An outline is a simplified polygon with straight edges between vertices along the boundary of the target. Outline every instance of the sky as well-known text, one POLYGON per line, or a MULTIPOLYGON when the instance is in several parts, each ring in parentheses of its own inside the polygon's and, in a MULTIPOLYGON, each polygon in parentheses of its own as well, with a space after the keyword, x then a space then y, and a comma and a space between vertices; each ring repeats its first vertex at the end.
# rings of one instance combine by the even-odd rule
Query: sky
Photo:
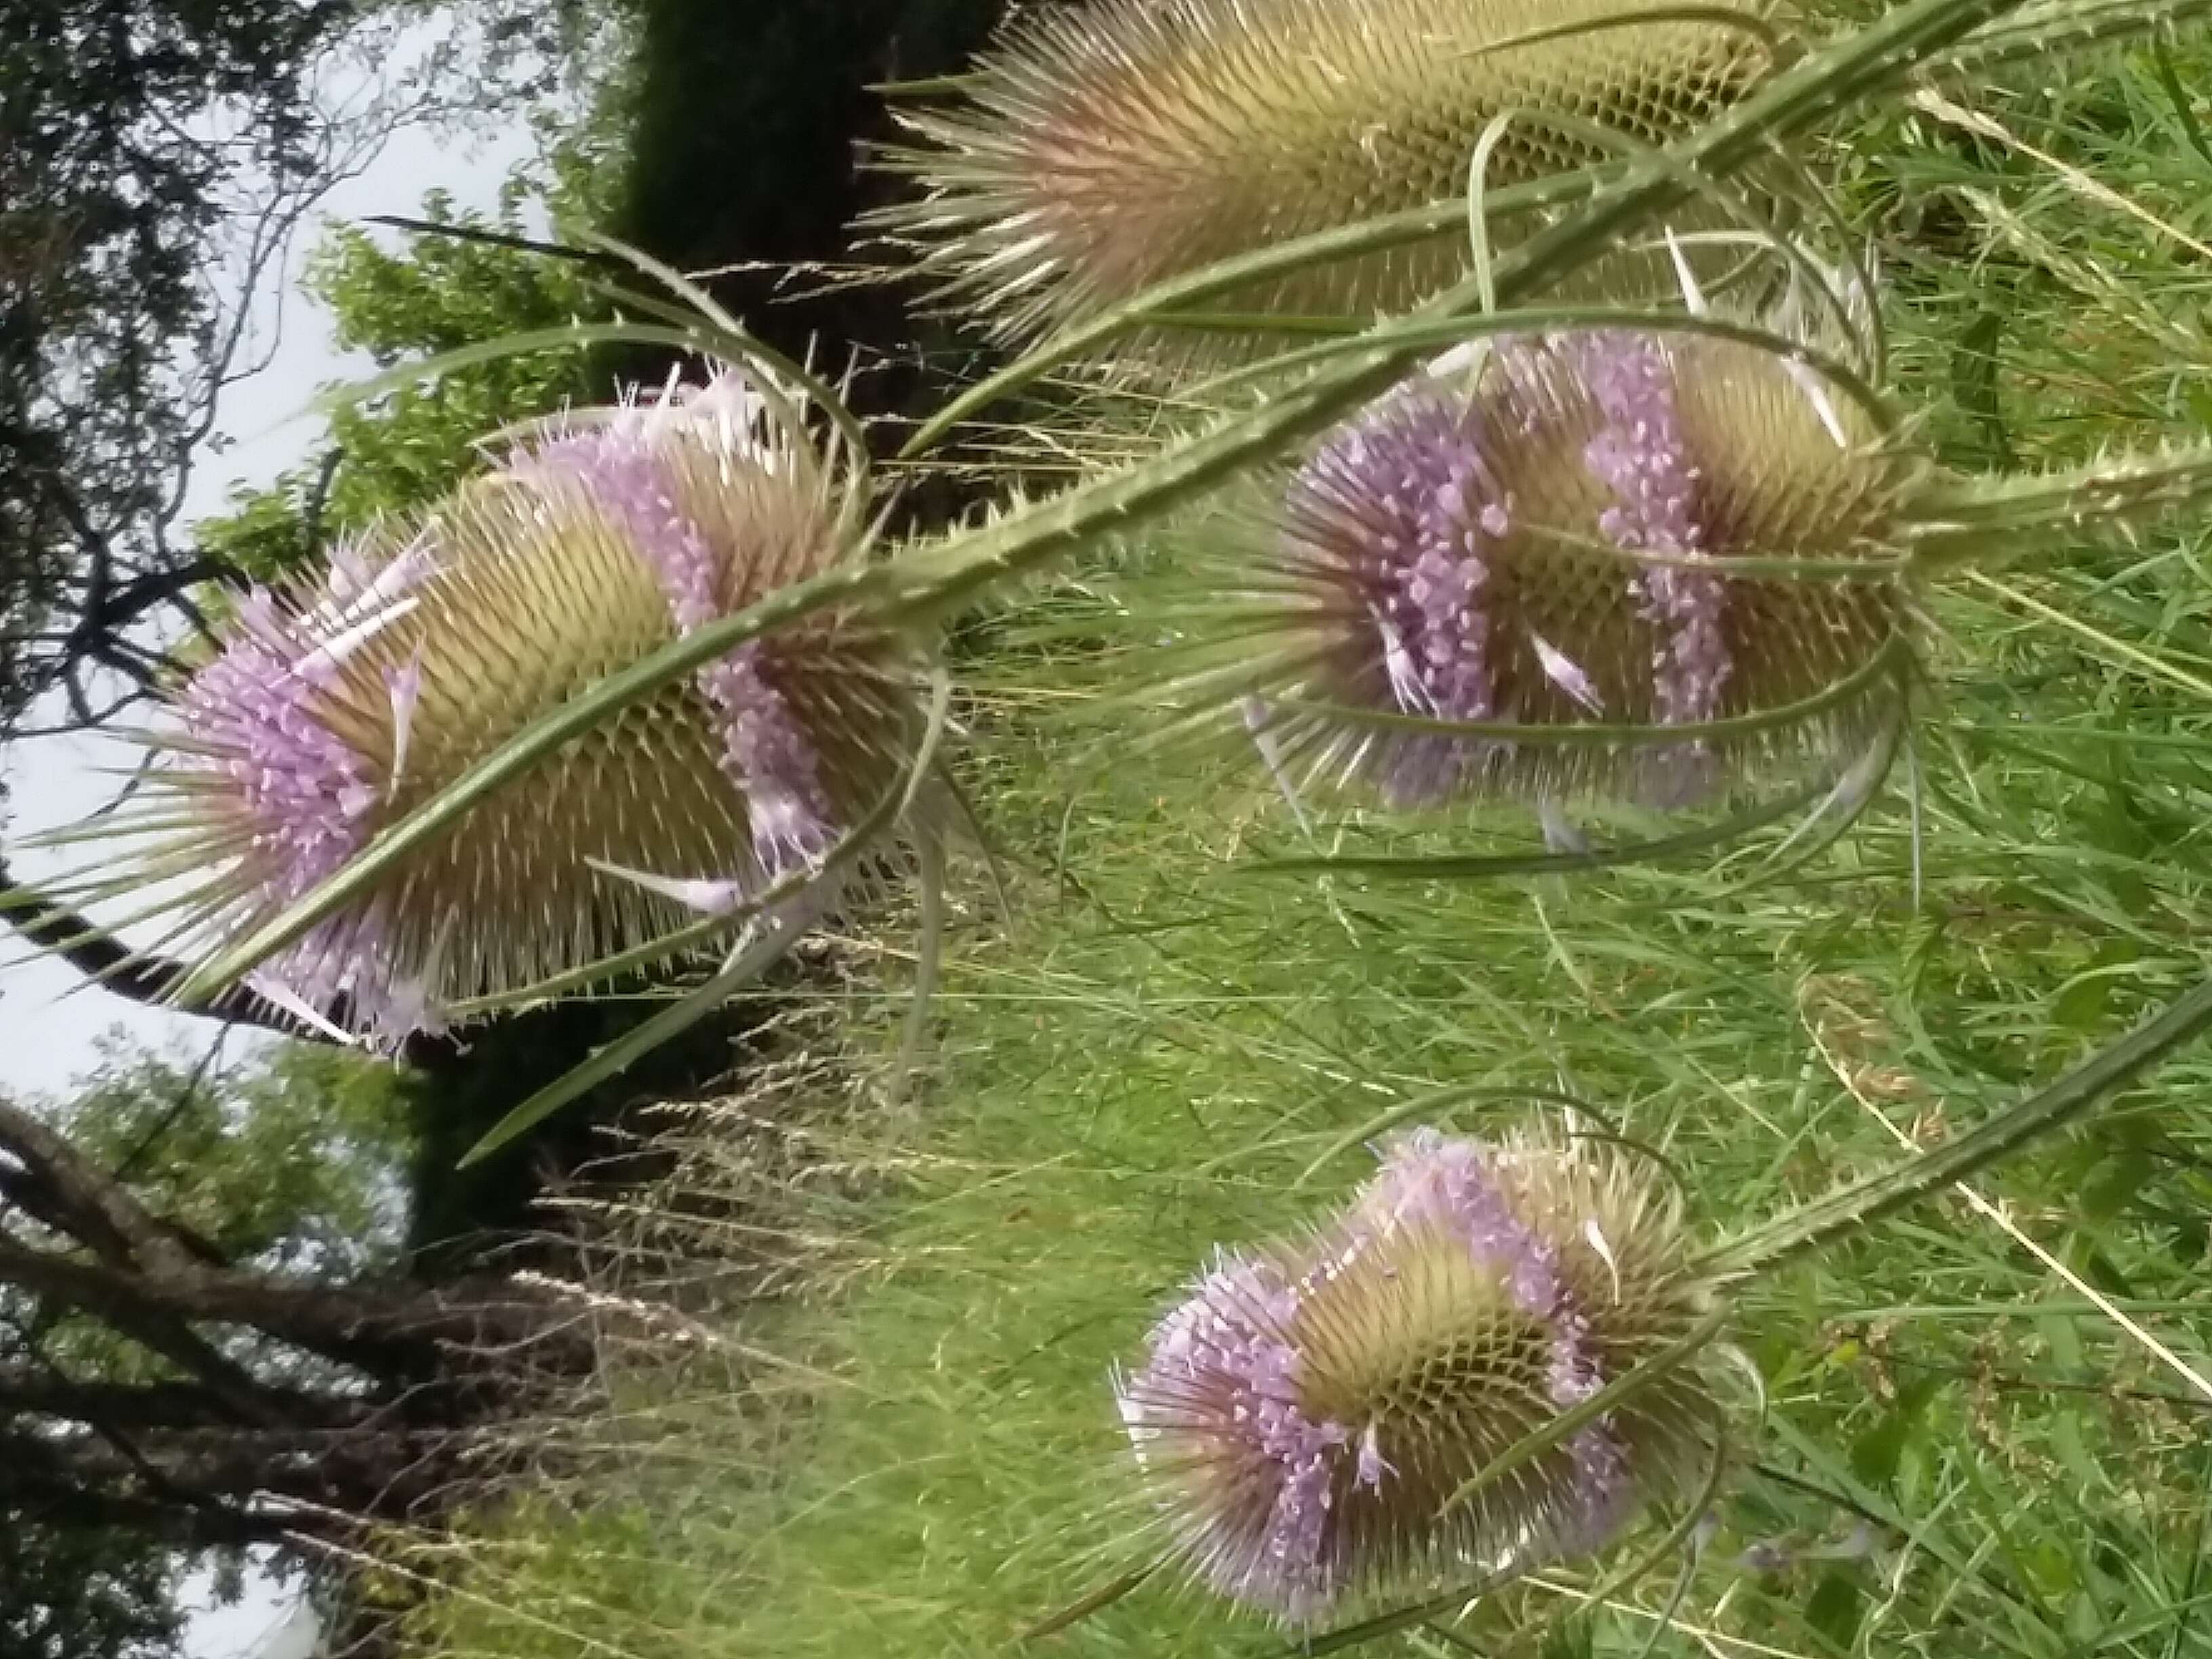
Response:
MULTIPOLYGON (((326 313, 294 291, 285 300, 272 356, 262 371, 229 389, 217 414, 226 443, 202 447, 188 503, 188 515, 220 512, 235 485, 264 485, 306 456, 320 428, 310 404, 324 384, 365 378, 373 369, 366 358, 337 352, 326 313)), ((155 1010, 85 985, 67 967, 0 947, 0 1091, 19 1097, 64 1095, 71 1081, 96 1063, 95 1039, 112 1030, 140 1043, 204 1049, 218 1030, 211 1023, 155 1010)), ((469 141, 413 128, 398 133, 362 173, 336 187, 322 204, 319 222, 419 211, 425 190, 444 188, 460 209, 493 210, 502 179, 532 149, 528 133, 520 129, 469 141)), ((68 860, 19 845, 23 836, 78 821, 111 799, 132 751, 112 738, 58 737, 28 740, 8 755, 9 864, 33 881, 51 878, 68 860)), ((186 1585, 183 1600, 191 1615, 186 1650, 197 1659, 303 1659, 313 1648, 313 1619, 264 1579, 252 1577, 243 1600, 228 1607, 213 1605, 204 1580, 186 1585)), ((294 242, 283 284, 289 290, 320 229, 311 223, 294 242)), ((225 1052, 241 1054, 245 1034, 234 1033, 225 1052)))
MULTIPOLYGON (((336 351, 325 313, 295 291, 285 301, 274 353, 264 370, 229 389, 218 412, 226 444, 203 446, 191 483, 187 516, 219 513, 237 485, 265 485, 306 455, 321 428, 311 402, 326 383, 362 379, 374 371, 365 356, 336 351)), ((204 1045, 216 1033, 210 1022, 159 1012, 88 986, 63 963, 0 949, 0 1089, 15 1095, 58 1095, 96 1060, 94 1039, 111 1028, 145 1043, 204 1045)), ((436 186, 451 192, 459 208, 494 209, 500 183, 532 149, 527 132, 513 131, 465 147, 432 132, 410 128, 396 136, 362 174, 337 186, 322 204, 324 221, 417 212, 425 190, 436 186)), ((9 864, 21 877, 37 882, 70 866, 67 857, 21 846, 24 836, 80 821, 111 800, 136 751, 112 738, 88 734, 36 738, 19 744, 8 757, 9 864)), ((295 242, 286 282, 289 288, 318 234, 311 225, 295 242)))

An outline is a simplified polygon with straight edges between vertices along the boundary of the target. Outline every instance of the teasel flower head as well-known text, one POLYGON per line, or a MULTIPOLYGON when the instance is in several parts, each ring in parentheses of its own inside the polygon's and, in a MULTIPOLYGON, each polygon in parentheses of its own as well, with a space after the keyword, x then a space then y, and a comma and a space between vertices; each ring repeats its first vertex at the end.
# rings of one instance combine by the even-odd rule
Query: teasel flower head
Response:
POLYGON ((1290 791, 1367 785, 1399 806, 1492 795, 1540 800, 1600 797, 1674 806, 1700 801, 1753 766, 1857 756, 1899 718, 1911 659, 1910 507, 1930 470, 1856 404, 1785 351, 1706 333, 1622 328, 1504 339, 1480 367, 1419 375, 1330 433, 1248 525, 1224 532, 1229 562, 1208 570, 1221 643, 1194 619, 1183 687, 1219 707, 1239 707, 1290 791))
MULTIPOLYGON (((228 940, 269 921, 542 714, 674 640, 860 553, 854 479, 835 455, 819 453, 782 392, 766 401, 738 370, 723 369, 707 385, 544 422, 417 522, 350 542, 317 580, 245 598, 225 628, 218 653, 181 688, 154 732, 147 808, 115 829, 138 844, 107 879, 113 890, 183 877, 173 908, 179 933, 228 940)), ((396 1044, 459 1005, 572 975, 805 880, 828 853, 897 788, 920 720, 908 647, 896 636, 842 611, 805 613, 626 709, 504 785, 257 972, 253 985, 299 1015, 396 1044)))
MULTIPOLYGON (((902 120, 924 143, 893 156, 923 193, 880 222, 915 247, 943 298, 1016 342, 1091 318, 1164 280, 1294 239, 1462 195, 1478 143, 1496 117, 1513 112, 1485 168, 1490 187, 1507 186, 1617 157, 1603 134, 1659 146, 1728 108, 1775 64, 1777 48, 1765 0, 1729 0, 1719 14, 1692 15, 1658 0, 1092 0, 1025 16, 982 61, 957 104, 908 110, 902 120)), ((1237 312, 1369 315, 1401 311, 1468 271, 1468 241, 1462 225, 1413 242, 1265 279, 1220 302, 1237 312)))
POLYGON ((1717 1307, 1718 1287, 1695 1269, 1675 1198, 1626 1152, 1608 1143, 1479 1142, 1421 1129, 1390 1144, 1380 1170, 1340 1212, 1301 1239, 1224 1253, 1153 1329, 1143 1361, 1117 1381, 1118 1401, 1141 1483, 1167 1535, 1166 1559, 1213 1591, 1291 1623, 1310 1624, 1356 1601, 1514 1574, 1595 1552, 1612 1541, 1646 1501, 1677 1497, 1709 1474, 1718 1455, 1722 1409, 1701 1350, 1502 1476, 1462 1492, 1498 1455, 1666 1349, 1694 1339, 1717 1307))

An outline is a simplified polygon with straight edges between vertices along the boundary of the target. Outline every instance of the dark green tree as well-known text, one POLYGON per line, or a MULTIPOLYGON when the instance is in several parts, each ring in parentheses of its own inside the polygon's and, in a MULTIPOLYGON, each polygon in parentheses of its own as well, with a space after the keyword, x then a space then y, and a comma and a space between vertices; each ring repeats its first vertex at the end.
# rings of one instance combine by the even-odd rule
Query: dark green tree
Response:
POLYGON ((885 82, 934 77, 957 71, 1010 13, 1060 0, 752 0, 742 6, 702 4, 695 0, 633 0, 638 17, 633 94, 636 113, 629 165, 611 222, 616 234, 684 270, 704 275, 719 298, 768 341, 837 370, 856 364, 855 404, 872 413, 911 416, 930 404, 971 362, 953 329, 920 311, 909 289, 891 283, 849 281, 855 264, 884 265, 888 250, 855 245, 854 222, 908 186, 871 165, 871 148, 896 137, 877 87, 885 82))
POLYGON ((288 1044, 236 1066, 118 1054, 66 1109, 39 1110, 0 1099, 0 1522, 10 1535, 125 1534, 171 1551, 230 1548, 431 1514, 467 1486, 477 1428, 532 1382, 571 1370, 582 1356, 572 1309, 482 1266, 432 1284, 410 1272, 405 1248, 409 1137, 396 1073, 337 1049, 288 1044))
MULTIPOLYGON (((544 166, 526 165, 507 181, 496 216, 457 212, 445 191, 430 191, 395 252, 363 226, 336 228, 308 260, 304 289, 331 313, 335 343, 362 353, 384 371, 494 339, 606 318, 612 307, 602 286, 617 261, 528 236, 526 211, 533 203, 563 226, 593 223, 607 168, 589 131, 567 137, 544 166)), ((422 507, 479 463, 477 446, 486 434, 518 420, 609 396, 611 376, 582 347, 498 357, 406 383, 369 402, 342 404, 333 410, 319 453, 266 489, 240 493, 229 514, 195 526, 201 547, 261 580, 312 566, 331 538, 422 507)))
POLYGON ((37 1529, 14 1533, 0 1554, 0 1651, 15 1659, 161 1659, 177 1650, 185 1623, 174 1601, 174 1560, 168 1553, 122 1533, 73 1533, 37 1529))

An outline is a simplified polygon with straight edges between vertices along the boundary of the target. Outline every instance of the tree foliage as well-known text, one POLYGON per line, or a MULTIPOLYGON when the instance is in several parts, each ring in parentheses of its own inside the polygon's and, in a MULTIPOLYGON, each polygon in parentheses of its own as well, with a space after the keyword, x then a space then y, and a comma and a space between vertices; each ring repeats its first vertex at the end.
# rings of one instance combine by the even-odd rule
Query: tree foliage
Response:
POLYGON ((264 289, 283 270, 295 233, 331 185, 359 170, 401 126, 429 122, 451 129, 512 115, 576 82, 573 64, 596 61, 616 7, 557 0, 0 0, 0 36, 9 46, 0 82, 0 736, 21 731, 26 708, 44 692, 68 692, 70 725, 88 725, 143 692, 165 664, 152 623, 195 616, 194 587, 238 574, 182 523, 197 451, 216 444, 221 394, 264 362, 272 343, 264 289))
POLYGON ((227 1262, 334 1277, 392 1266, 404 1233, 406 1196, 401 1180, 412 1147, 399 1074, 349 1052, 325 1045, 281 1044, 249 1063, 222 1066, 215 1049, 188 1064, 173 1055, 111 1046, 87 1087, 56 1115, 55 1124, 83 1154, 127 1180, 140 1200, 204 1241, 227 1262))
POLYGON ((13 717, 41 690, 65 680, 90 663, 137 676, 149 665, 129 629, 188 577, 209 574, 172 542, 185 457, 207 430, 211 396, 239 346, 239 308, 220 299, 207 277, 222 240, 236 238, 249 268, 264 264, 289 228, 301 184, 333 162, 314 111, 310 65, 356 15, 356 0, 224 0, 216 5, 146 0, 3 0, 0 27, 9 56, 0 85, 0 715, 13 717), (257 200, 239 192, 247 174, 268 180, 257 200))
POLYGON ((175 1601, 174 1564, 168 1555, 126 1535, 71 1534, 32 1529, 12 1533, 0 1556, 0 1650, 15 1659, 158 1659, 176 1650, 185 1623, 175 1601))
MULTIPOLYGON (((494 216, 458 210, 447 191, 432 190, 397 250, 362 225, 336 226, 309 258, 303 287, 330 314, 335 343, 386 371, 494 339, 605 317, 610 302, 594 283, 599 262, 532 251, 531 207, 562 226, 593 223, 605 173, 587 133, 562 142, 544 167, 526 164, 507 179, 494 216)), ((229 514, 196 526, 201 545, 248 574, 264 580, 312 564, 331 538, 417 509, 449 488, 474 465, 483 435, 519 419, 605 396, 605 371, 584 348, 499 357, 407 382, 370 401, 342 403, 333 409, 319 453, 266 489, 240 492, 229 514)))

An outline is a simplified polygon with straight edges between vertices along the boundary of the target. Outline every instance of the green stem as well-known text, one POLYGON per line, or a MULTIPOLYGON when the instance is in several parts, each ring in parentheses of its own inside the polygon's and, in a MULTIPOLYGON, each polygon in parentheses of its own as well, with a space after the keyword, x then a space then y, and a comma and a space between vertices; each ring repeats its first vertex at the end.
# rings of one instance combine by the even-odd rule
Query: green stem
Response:
POLYGON ((2212 444, 2199 444, 2159 451, 2112 456, 2054 473, 1995 478, 1938 478, 1911 507, 1913 562, 1923 570, 1942 569, 1995 551, 2001 556, 2016 548, 2022 538, 2047 538, 2053 530, 2086 530, 2135 520, 2151 514, 2178 509, 2212 498, 2212 444))
POLYGON ((1732 1275, 1766 1271, 1904 1207, 2018 1151, 2086 1111, 2106 1095, 2212 1028, 2212 976, 2185 993, 2151 1021, 2110 1046, 2033 1096, 2006 1109, 1966 1134, 1792 1211, 1744 1237, 1716 1248, 1698 1264, 1705 1271, 1732 1275))
MULTIPOLYGON (((1283 242, 1160 283, 1121 306, 1043 343, 1013 363, 958 393, 913 434, 899 452, 900 459, 910 459, 933 447, 975 413, 1126 335, 1172 319, 1179 308, 1198 304, 1281 273, 1359 256, 1437 236, 1459 226, 1467 210, 1464 200, 1455 198, 1283 242)), ((1502 213, 1559 203, 1589 192, 1594 175, 1578 173, 1493 192, 1492 210, 1502 213)))
POLYGON ((2195 18, 2206 9, 2206 0, 2100 0, 2085 5, 2077 0, 2053 0, 2052 3, 2037 4, 2001 27, 1990 27, 1970 36, 1946 62, 1947 69, 1984 73, 2032 57, 2047 60, 2055 52, 2077 52, 2094 46, 2142 37, 2195 18))

